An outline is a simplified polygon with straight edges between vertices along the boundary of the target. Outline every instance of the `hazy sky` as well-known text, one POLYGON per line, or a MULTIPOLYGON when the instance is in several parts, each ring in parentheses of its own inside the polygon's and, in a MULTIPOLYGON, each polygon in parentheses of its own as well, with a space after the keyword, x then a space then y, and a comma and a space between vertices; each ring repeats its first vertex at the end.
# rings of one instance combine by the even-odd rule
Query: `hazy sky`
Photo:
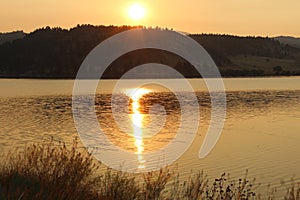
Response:
POLYGON ((257 35, 266 36, 289 35, 300 37, 300 0, 198 0, 135 0, 137 1, 125 0, 0 0, 0 32, 7 32, 15 30, 23 30, 28 33, 39 27, 48 26, 58 26, 68 28, 81 24, 110 25, 130 25, 141 24, 147 26, 156 26, 172 28, 178 30, 193 33, 225 33, 239 35, 257 35), (138 2, 144 6, 146 10, 146 14, 145 18, 139 21, 134 21, 128 17, 127 10, 128 6, 134 2, 138 2))

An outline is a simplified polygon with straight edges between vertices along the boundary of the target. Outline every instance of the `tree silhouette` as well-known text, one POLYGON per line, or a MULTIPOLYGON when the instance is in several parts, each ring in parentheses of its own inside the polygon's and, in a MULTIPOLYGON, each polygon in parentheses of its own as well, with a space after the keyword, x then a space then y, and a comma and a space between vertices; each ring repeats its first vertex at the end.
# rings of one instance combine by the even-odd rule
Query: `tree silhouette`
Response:
MULTIPOLYGON (((129 26, 96 26, 85 24, 74 27, 68 30, 57 27, 52 28, 48 27, 40 28, 26 35, 22 38, 0 44, 0 77, 7 77, 56 78, 75 78, 77 72, 84 59, 94 47, 106 39, 120 32, 136 28, 143 28, 140 26, 133 27, 129 26)), ((240 37, 227 35, 209 34, 194 34, 189 36, 205 48, 212 57, 219 68, 223 76, 261 76, 265 75, 264 69, 244 69, 233 61, 232 57, 241 55, 245 59, 250 56, 266 57, 268 59, 273 58, 295 60, 295 63, 299 63, 300 58, 300 49, 281 44, 280 42, 271 38, 253 37, 240 37)), ((143 63, 154 61, 159 63, 168 64, 172 67, 188 77, 198 77, 200 76, 187 61, 165 52, 161 53, 150 51, 135 52, 136 55, 128 55, 128 57, 124 57, 114 63, 107 72, 104 78, 115 78, 120 76, 131 68, 143 63)), ((287 72, 278 69, 274 67, 273 72, 275 76, 287 72)), ((292 75, 300 74, 300 66, 299 69, 288 73, 292 75)))

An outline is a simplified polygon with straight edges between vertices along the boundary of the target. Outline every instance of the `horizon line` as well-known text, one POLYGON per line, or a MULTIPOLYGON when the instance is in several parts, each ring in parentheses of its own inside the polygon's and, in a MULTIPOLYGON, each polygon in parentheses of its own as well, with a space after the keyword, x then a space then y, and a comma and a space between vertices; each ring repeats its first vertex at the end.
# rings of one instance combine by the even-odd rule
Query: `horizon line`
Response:
POLYGON ((172 30, 178 32, 183 33, 187 35, 203 34, 214 35, 226 35, 230 36, 247 37, 267 37, 271 38, 282 37, 290 37, 298 39, 300 39, 300 36, 291 35, 285 34, 273 34, 268 35, 244 34, 240 34, 221 32, 195 32, 191 32, 179 30, 177 30, 171 27, 148 26, 140 25, 125 25, 127 24, 121 25, 116 25, 110 24, 112 25, 97 24, 99 25, 91 24, 78 24, 75 26, 68 27, 60 26, 51 26, 49 25, 37 27, 28 31, 24 31, 24 29, 19 29, 8 31, 0 31, 0 34, 7 34, 17 32, 22 32, 26 34, 28 34, 33 33, 33 32, 43 28, 50 27, 51 29, 56 28, 60 28, 64 30, 72 30, 70 29, 75 28, 78 26, 89 25, 97 27, 98 26, 111 27, 109 26, 118 27, 137 27, 152 28, 156 28, 172 30))

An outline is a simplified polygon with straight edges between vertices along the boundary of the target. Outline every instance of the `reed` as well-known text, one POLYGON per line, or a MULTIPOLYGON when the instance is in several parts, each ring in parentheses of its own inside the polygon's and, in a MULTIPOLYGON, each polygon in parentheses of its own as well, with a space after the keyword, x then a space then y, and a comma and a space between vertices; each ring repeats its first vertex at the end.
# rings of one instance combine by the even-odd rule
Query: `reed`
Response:
MULTIPOLYGON (((123 172, 110 169, 103 170, 101 163, 94 160, 92 155, 86 151, 78 148, 77 138, 69 148, 63 143, 58 143, 53 141, 29 145, 19 152, 14 153, 10 152, 4 162, 0 167, 0 199, 17 199, 33 200, 37 199, 56 200, 74 200, 76 199, 91 200, 95 199, 100 200, 200 200, 204 199, 213 200, 219 200, 223 199, 234 200, 263 199, 274 200, 274 192, 264 195, 256 194, 253 187, 255 180, 249 180, 246 175, 243 179, 231 180, 228 174, 223 174, 212 182, 208 180, 207 176, 201 171, 195 174, 192 172, 188 179, 180 182, 179 174, 176 170, 172 170, 168 167, 155 172, 151 172, 138 175, 134 175, 123 172)), ((287 189, 287 195, 281 199, 290 200, 299 200, 300 192, 299 184, 294 184, 287 189)))
POLYGON ((6 162, 1 166, 0 173, 0 191, 2 199, 85 199, 98 199, 94 192, 97 180, 94 176, 94 171, 98 169, 99 166, 93 162, 92 156, 86 152, 79 152, 77 148, 77 140, 74 140, 73 145, 69 148, 63 143, 56 144, 52 141, 47 143, 28 145, 23 151, 19 152, 15 155, 11 153, 7 156, 6 162))
POLYGON ((297 183, 297 184, 293 182, 291 186, 287 188, 287 192, 285 198, 284 196, 284 200, 300 200, 300 183, 297 183))

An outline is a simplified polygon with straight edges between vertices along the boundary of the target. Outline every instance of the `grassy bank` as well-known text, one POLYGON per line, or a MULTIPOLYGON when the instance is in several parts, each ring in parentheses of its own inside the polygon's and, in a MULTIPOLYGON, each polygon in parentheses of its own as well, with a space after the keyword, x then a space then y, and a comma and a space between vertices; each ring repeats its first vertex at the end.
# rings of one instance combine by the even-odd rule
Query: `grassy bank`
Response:
MULTIPOLYGON (((186 200, 209 199, 274 199, 274 191, 270 191, 265 194, 257 194, 255 190, 257 186, 245 176, 244 178, 236 180, 231 180, 224 174, 212 181, 208 180, 203 172, 192 174, 186 181, 179 181, 179 175, 176 171, 169 168, 161 169, 160 171, 135 175, 115 171, 110 169, 100 170, 101 163, 96 162, 88 152, 78 149, 76 139, 71 147, 67 147, 65 144, 52 142, 30 145, 19 152, 12 152, 8 154, 0 170, 0 199, 56 199, 54 200, 66 199, 71 200, 76 199, 121 200, 186 200)), ((299 199, 300 189, 299 185, 292 185, 287 191, 286 197, 281 198, 290 200, 299 199)))

